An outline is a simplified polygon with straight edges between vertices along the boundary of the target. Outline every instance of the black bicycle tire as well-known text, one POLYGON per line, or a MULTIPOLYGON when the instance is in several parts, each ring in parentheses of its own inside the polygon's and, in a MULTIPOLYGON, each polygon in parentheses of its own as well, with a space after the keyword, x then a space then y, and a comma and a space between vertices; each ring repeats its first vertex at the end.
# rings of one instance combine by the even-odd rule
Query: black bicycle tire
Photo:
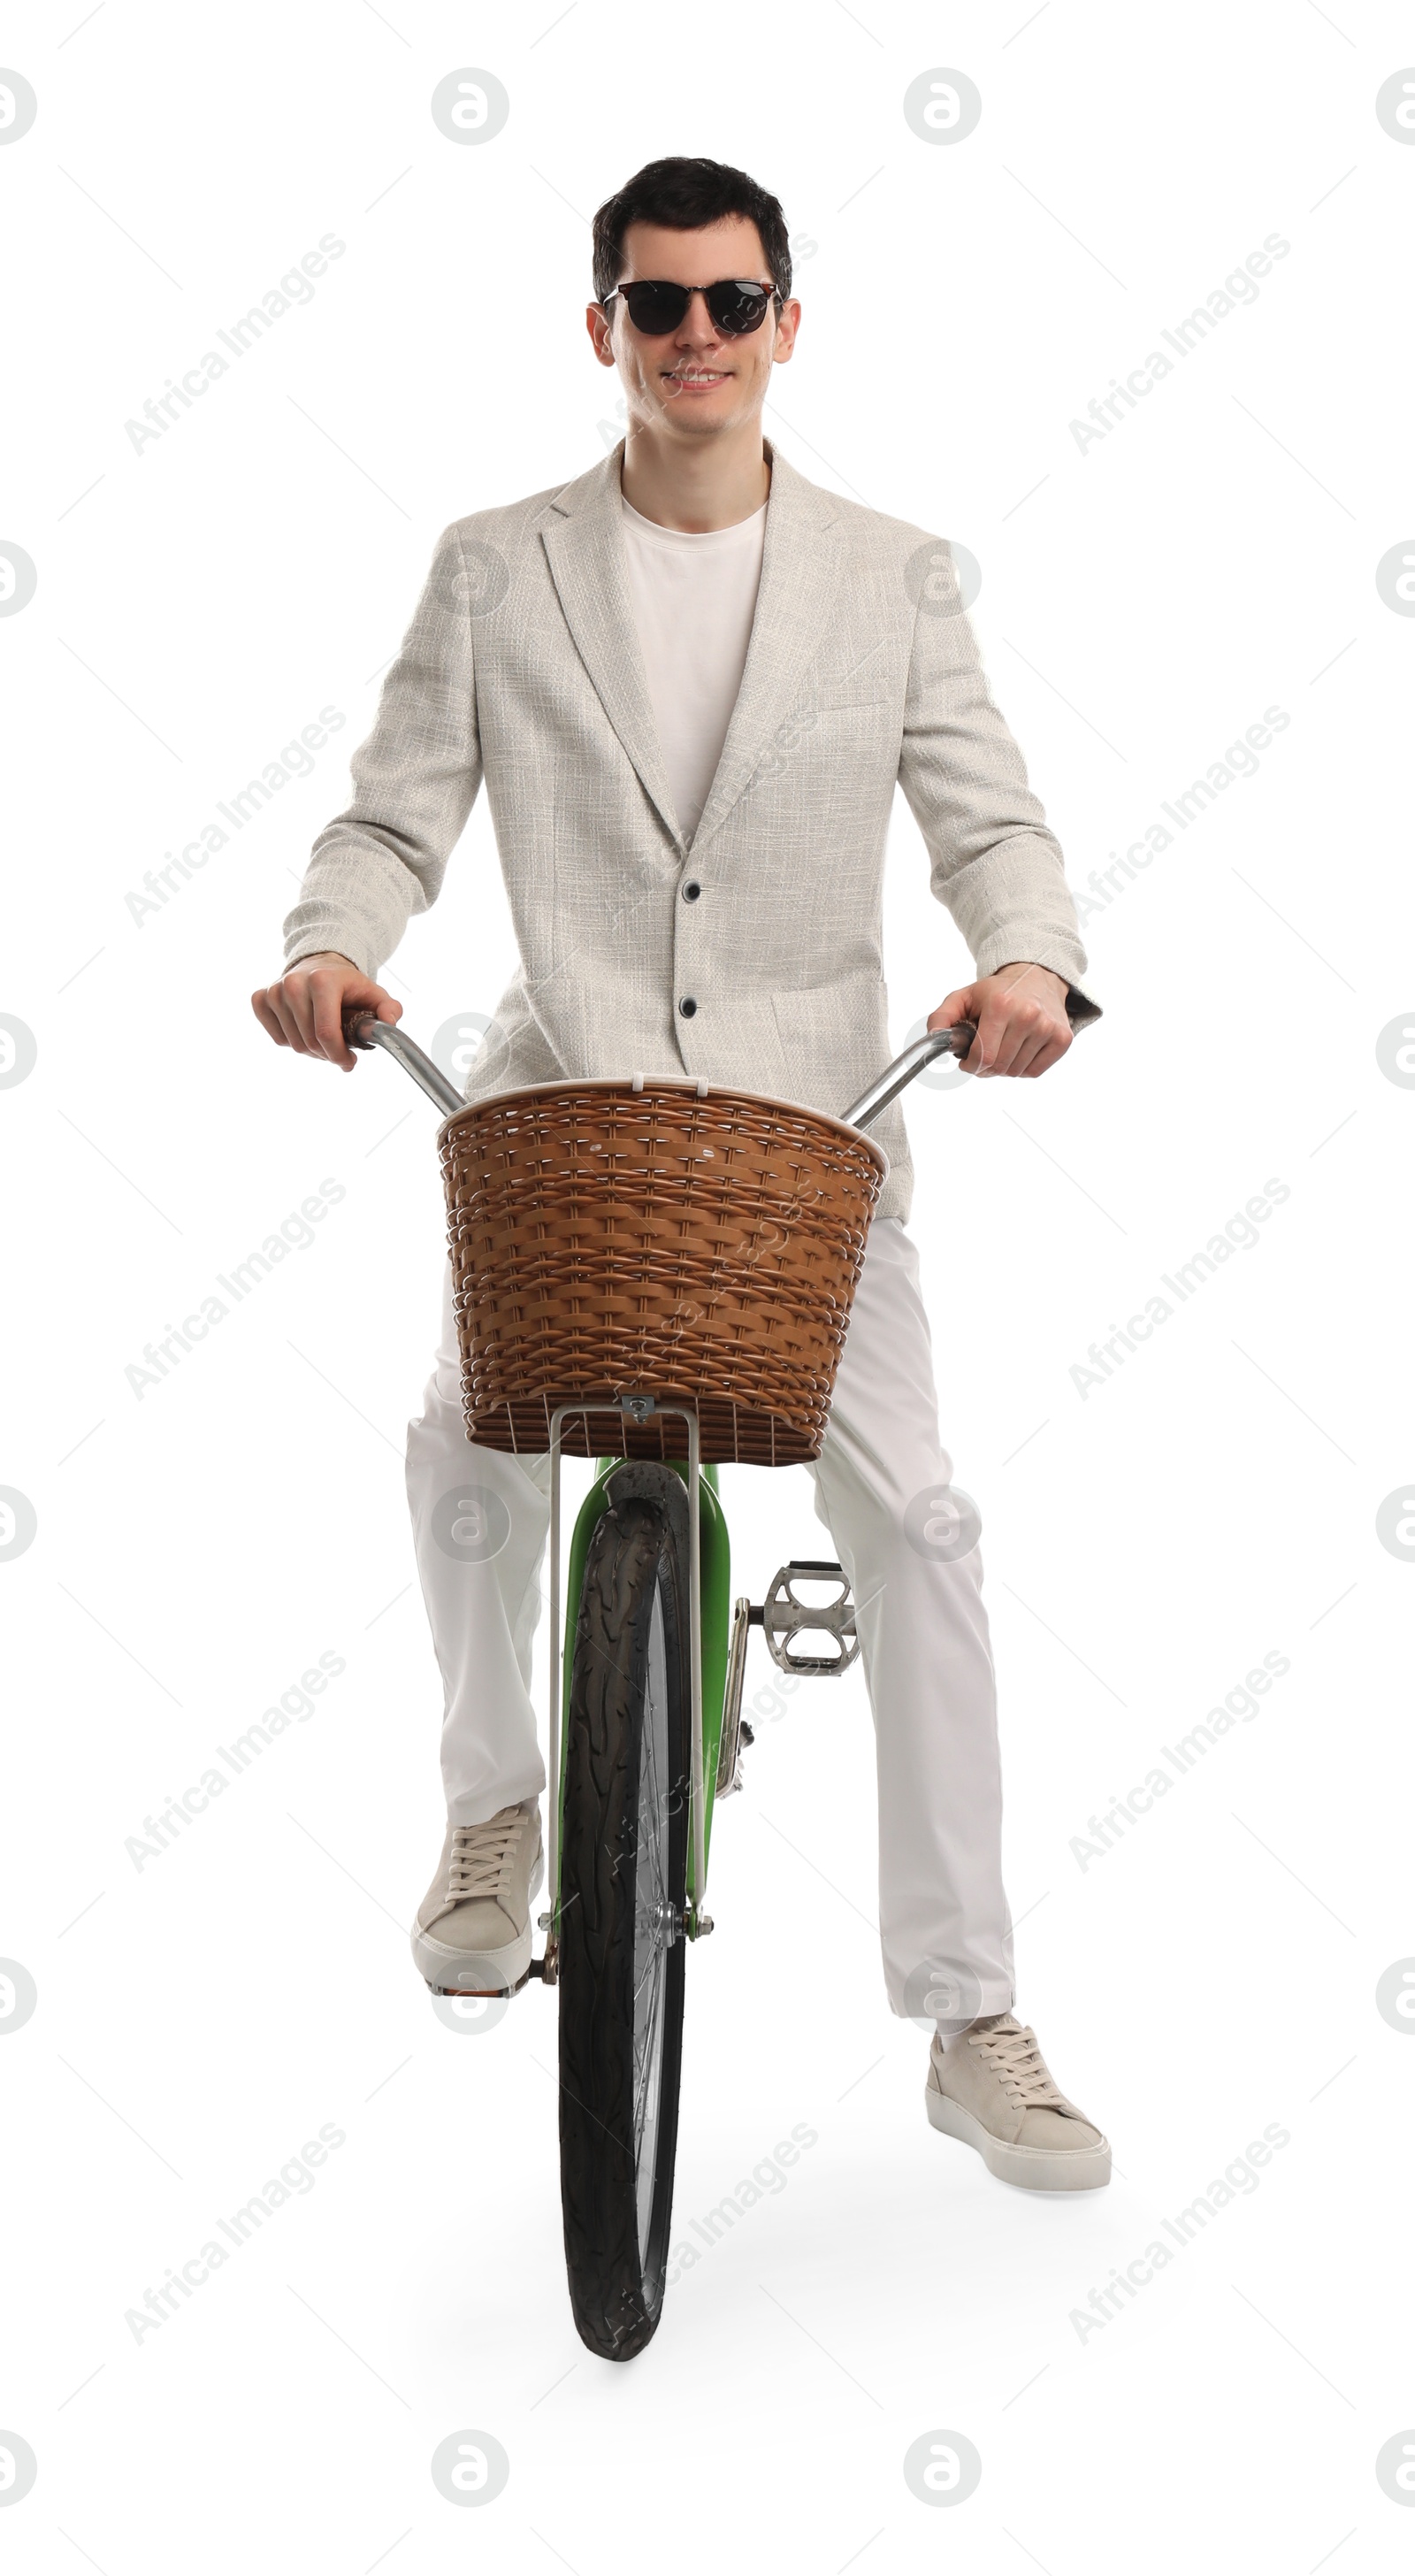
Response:
POLYGON ((679 1510, 640 1492, 611 1503, 596 1525, 587 1555, 572 1661, 566 1746, 559 1953, 560 2142, 564 2241, 572 2311, 581 2340, 600 2357, 623 2362, 645 2349, 661 2319, 676 2147, 684 1978, 690 1710, 687 1565, 679 1510), (667 1685, 669 1898, 678 1911, 678 1933, 665 1954, 664 2027, 648 2244, 641 2258, 633 2146, 633 1964, 640 1750, 654 1591, 662 1600, 667 1685))

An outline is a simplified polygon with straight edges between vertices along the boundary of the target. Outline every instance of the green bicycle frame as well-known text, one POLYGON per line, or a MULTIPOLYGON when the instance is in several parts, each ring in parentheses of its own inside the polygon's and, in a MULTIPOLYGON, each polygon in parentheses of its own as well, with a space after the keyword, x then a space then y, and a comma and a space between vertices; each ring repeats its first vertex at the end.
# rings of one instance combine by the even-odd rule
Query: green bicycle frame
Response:
MULTIPOLYGON (((728 1659, 731 1596, 729 1532, 719 1490, 717 1466, 707 1463, 701 1470, 699 1494, 702 1706, 705 1871, 714 1808, 728 1659)), ((564 1850, 563 1807, 573 1645, 591 1534, 607 1506, 607 1480, 625 1461, 621 1458, 598 1458, 595 1477, 577 1515, 570 1542, 564 1592, 561 1701, 560 1852, 564 1850)), ((696 1887, 691 1834, 687 1862, 691 1928, 694 1908, 700 1908, 706 1890, 696 1887)), ((667 1462, 687 1484, 687 1461, 667 1462)), ((552 1912, 558 1912, 559 1888, 549 1893, 552 1912)))

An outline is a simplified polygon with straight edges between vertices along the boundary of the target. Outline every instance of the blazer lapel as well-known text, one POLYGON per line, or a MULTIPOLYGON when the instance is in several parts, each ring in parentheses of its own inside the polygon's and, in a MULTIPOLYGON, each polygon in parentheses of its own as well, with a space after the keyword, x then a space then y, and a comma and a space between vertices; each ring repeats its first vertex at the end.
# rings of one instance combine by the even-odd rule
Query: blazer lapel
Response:
MULTIPOLYGON (((842 550, 831 497, 797 473, 774 449, 760 584, 742 680, 716 773, 691 846, 699 849, 736 805, 777 730, 798 704, 800 688, 821 641, 840 578, 842 550)), ((621 507, 622 442, 608 458, 556 494, 542 538, 567 625, 611 724, 676 847, 685 848, 675 815, 625 579, 621 507)))
POLYGON ((775 733, 796 708, 805 676, 822 640, 840 577, 843 550, 830 496, 797 473, 774 449, 760 583, 742 681, 717 769, 692 844, 695 853, 718 828, 740 798, 775 733))
POLYGON ((664 765, 624 572, 620 471, 623 442, 607 459, 558 493, 550 506, 556 515, 542 533, 551 572, 570 632, 610 722, 675 845, 683 848, 664 765))

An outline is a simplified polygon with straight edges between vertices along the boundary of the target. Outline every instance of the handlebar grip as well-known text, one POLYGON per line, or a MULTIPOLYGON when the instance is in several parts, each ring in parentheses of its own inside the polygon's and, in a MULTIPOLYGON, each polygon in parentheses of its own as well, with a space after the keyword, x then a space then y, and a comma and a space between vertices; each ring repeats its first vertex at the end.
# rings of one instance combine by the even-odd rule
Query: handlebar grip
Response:
POLYGON ((416 1043, 395 1024, 382 1021, 365 1006, 347 1006, 343 1014, 342 1025, 347 1044, 362 1051, 378 1048, 390 1054, 446 1115, 454 1114, 467 1106, 463 1095, 416 1043))

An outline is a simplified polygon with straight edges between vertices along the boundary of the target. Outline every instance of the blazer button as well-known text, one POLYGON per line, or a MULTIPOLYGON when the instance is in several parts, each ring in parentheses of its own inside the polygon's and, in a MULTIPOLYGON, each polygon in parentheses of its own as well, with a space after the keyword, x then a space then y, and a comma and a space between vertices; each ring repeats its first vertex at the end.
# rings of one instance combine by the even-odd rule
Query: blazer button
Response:
POLYGON ((700 897, 702 890, 700 883, 694 880, 686 883, 682 889, 684 901, 693 902, 700 897))
POLYGON ((680 1014, 686 1018, 690 1018, 695 1015, 698 1007, 696 1000, 689 995, 680 1000, 679 1006, 680 1014))

